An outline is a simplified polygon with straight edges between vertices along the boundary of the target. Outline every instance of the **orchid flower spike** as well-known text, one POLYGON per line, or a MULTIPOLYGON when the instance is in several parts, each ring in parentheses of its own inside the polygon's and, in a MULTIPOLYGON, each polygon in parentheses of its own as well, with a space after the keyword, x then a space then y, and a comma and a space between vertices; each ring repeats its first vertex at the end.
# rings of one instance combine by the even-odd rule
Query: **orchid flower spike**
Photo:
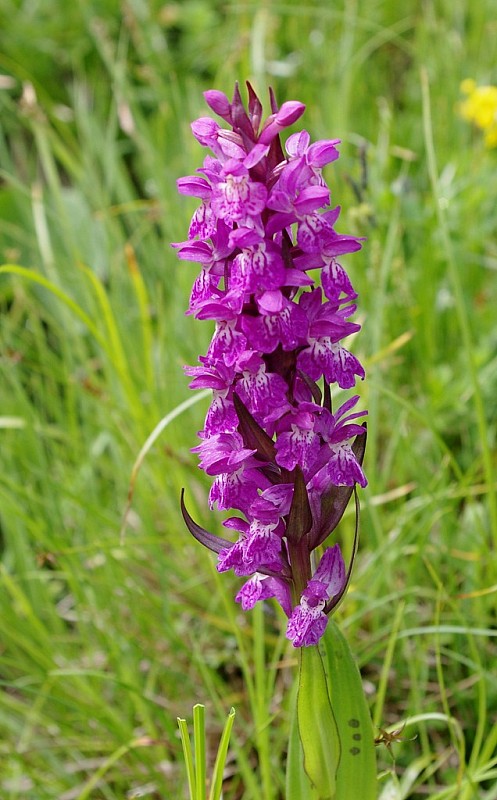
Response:
POLYGON ((324 632, 329 615, 346 591, 353 563, 346 569, 339 545, 321 547, 339 523, 356 485, 367 485, 362 466, 366 436, 365 425, 357 421, 368 412, 355 410, 359 397, 355 394, 332 411, 330 385, 349 391, 365 374, 361 364, 342 342, 361 327, 350 319, 356 310, 356 294, 338 258, 361 248, 361 240, 335 231, 341 208, 330 208, 330 191, 321 171, 338 158, 339 139, 312 142, 306 130, 290 134, 283 151, 279 135, 301 118, 306 106, 293 100, 278 108, 271 94, 271 114, 264 122, 261 102, 249 84, 247 110, 236 85, 232 102, 219 90, 205 92, 206 103, 230 128, 206 116, 191 124, 194 137, 211 151, 196 175, 178 179, 178 192, 198 198, 200 203, 192 218, 187 241, 174 244, 179 258, 200 265, 186 313, 215 322, 215 330, 206 355, 199 357, 199 365, 185 368, 193 388, 211 388, 212 398, 196 448, 201 469, 214 478, 209 496, 210 508, 240 512, 224 521, 225 528, 236 533, 236 541, 211 534, 192 520, 182 499, 182 512, 189 530, 200 542, 219 555, 217 569, 248 578, 235 599, 247 610, 260 600, 275 597, 288 618, 287 635, 295 647, 317 644, 324 632))

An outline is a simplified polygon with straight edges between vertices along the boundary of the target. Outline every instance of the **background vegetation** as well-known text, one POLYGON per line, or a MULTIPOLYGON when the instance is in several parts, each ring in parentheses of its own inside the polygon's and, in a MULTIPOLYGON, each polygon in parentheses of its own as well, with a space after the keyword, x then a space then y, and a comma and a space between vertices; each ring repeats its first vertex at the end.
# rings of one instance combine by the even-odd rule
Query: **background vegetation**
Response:
MULTIPOLYGON (((495 203, 497 152, 485 150, 481 135, 458 118, 459 83, 467 75, 481 82, 497 82, 497 29, 495 0, 338 0, 334 2, 198 0, 170 3, 155 0, 0 0, 0 260, 5 264, 0 275, 0 550, 0 795, 2 800, 173 799, 187 796, 175 716, 190 716, 193 702, 206 702, 213 752, 229 706, 237 708, 225 800, 282 799, 294 656, 284 641, 275 607, 242 615, 233 600, 238 580, 215 572, 213 558, 187 535, 178 508, 179 487, 186 486, 192 512, 209 527, 217 524, 206 513, 207 484, 191 452, 208 400, 177 408, 191 397, 181 368, 205 351, 211 330, 183 314, 196 268, 178 261, 167 243, 184 239, 193 203, 176 195, 175 179, 196 169, 202 154, 189 132, 189 121, 205 113, 202 91, 212 86, 231 93, 234 80, 251 79, 263 97, 272 84, 280 101, 298 98, 307 104, 305 124, 314 138, 342 137, 341 158, 327 176, 343 212, 342 229, 368 237, 363 250, 345 262, 360 296, 362 331, 353 345, 368 369, 361 390, 369 415, 368 489, 362 492, 362 539, 351 591, 337 618, 362 668, 375 726, 405 729, 400 742, 378 748, 381 800, 412 798, 497 799, 496 542, 497 249, 495 203), (172 415, 137 476, 124 538, 120 534, 134 461, 151 431, 166 415, 172 415)), ((345 549, 351 544, 352 518, 340 528, 345 549)))

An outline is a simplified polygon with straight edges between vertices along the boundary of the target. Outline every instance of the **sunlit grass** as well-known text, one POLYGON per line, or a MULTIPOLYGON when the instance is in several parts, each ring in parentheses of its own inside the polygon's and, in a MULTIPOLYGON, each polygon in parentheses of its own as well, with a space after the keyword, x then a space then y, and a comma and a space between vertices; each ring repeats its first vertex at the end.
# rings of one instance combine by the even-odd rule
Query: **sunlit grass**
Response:
MULTIPOLYGON (((190 395, 181 367, 206 350, 209 328, 183 315, 196 269, 176 260, 167 243, 184 239, 192 206, 176 194, 175 179, 194 170, 201 152, 189 132, 189 121, 205 112, 201 92, 212 85, 229 93, 234 80, 252 79, 262 97, 271 83, 280 99, 302 99, 314 137, 341 136, 344 144, 330 186, 345 215, 344 228, 367 238, 363 251, 346 262, 358 290, 362 329, 355 346, 369 373, 360 390, 369 413, 368 488, 362 494, 361 544, 351 589, 338 617, 362 670, 375 724, 390 731, 405 728, 400 741, 378 748, 382 798, 497 799, 496 562, 495 466, 497 368, 495 203, 496 157, 456 114, 461 79, 495 83, 496 39, 491 2, 426 4, 344 0, 331 8, 321 3, 126 3, 22 4, 0 0, 0 206, 0 448, 0 604, 0 797, 62 800, 187 797, 186 778, 176 724, 198 702, 207 704, 208 733, 217 744, 230 706, 237 708, 225 787, 226 800, 282 797, 295 656, 286 646, 275 606, 244 615, 233 601, 237 580, 216 572, 212 558, 191 540, 180 521, 179 492, 185 486, 192 514, 213 530, 219 521, 205 511, 208 487, 191 453, 207 407, 205 398, 183 408, 190 395), (133 493, 122 539, 121 533, 134 465, 149 436, 168 418, 133 477, 133 493)), ((354 528, 348 515, 340 528, 346 551, 354 528)))

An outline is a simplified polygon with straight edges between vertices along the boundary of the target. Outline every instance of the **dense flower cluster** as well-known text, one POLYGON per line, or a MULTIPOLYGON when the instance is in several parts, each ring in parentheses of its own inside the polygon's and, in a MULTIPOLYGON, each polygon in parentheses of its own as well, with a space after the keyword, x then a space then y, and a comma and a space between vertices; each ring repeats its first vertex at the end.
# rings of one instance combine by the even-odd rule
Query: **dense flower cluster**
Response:
POLYGON ((330 383, 349 390, 365 373, 359 361, 341 342, 361 327, 351 320, 357 295, 337 257, 360 249, 359 239, 335 232, 340 207, 329 209, 330 193, 321 169, 338 158, 338 139, 312 142, 306 130, 288 136, 283 153, 278 134, 301 117, 306 107, 300 102, 286 102, 278 109, 271 93, 272 114, 262 123, 262 106, 250 85, 247 113, 236 86, 232 103, 219 90, 205 92, 207 105, 231 127, 227 129, 208 116, 192 123, 194 137, 212 151, 196 175, 178 179, 178 192, 201 199, 191 221, 188 240, 174 245, 180 258, 202 265, 191 294, 188 312, 199 319, 215 321, 215 331, 206 355, 199 358, 200 365, 186 368, 193 388, 210 388, 213 394, 197 448, 201 469, 214 478, 209 498, 211 508, 238 510, 244 516, 231 516, 223 525, 239 534, 236 543, 213 535, 192 521, 182 501, 184 519, 194 536, 219 555, 218 571, 233 569, 236 575, 250 577, 236 598, 246 610, 260 600, 275 596, 288 616, 287 637, 297 646, 316 644, 325 630, 328 614, 344 594, 349 577, 338 545, 326 548, 316 568, 312 554, 338 524, 356 484, 367 484, 362 468, 366 429, 355 421, 365 413, 354 410, 359 396, 353 396, 332 412, 330 383), (308 273, 319 269, 320 287, 308 273))
POLYGON ((459 103, 459 112, 463 118, 475 125, 483 131, 486 146, 490 148, 497 147, 497 87, 492 85, 477 86, 476 82, 472 79, 467 78, 461 84, 461 91, 467 96, 463 101, 459 103))

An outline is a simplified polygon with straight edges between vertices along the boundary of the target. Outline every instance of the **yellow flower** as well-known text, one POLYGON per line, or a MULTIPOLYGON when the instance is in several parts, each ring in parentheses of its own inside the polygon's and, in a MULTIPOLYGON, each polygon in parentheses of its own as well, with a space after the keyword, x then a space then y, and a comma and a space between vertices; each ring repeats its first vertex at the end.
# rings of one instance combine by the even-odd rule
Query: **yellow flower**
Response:
POLYGON ((484 132, 484 138, 486 146, 490 148, 497 146, 497 87, 492 85, 478 86, 474 80, 468 78, 463 81, 460 87, 463 94, 467 95, 466 99, 462 101, 458 104, 458 110, 460 115, 466 120, 474 124, 484 132))

